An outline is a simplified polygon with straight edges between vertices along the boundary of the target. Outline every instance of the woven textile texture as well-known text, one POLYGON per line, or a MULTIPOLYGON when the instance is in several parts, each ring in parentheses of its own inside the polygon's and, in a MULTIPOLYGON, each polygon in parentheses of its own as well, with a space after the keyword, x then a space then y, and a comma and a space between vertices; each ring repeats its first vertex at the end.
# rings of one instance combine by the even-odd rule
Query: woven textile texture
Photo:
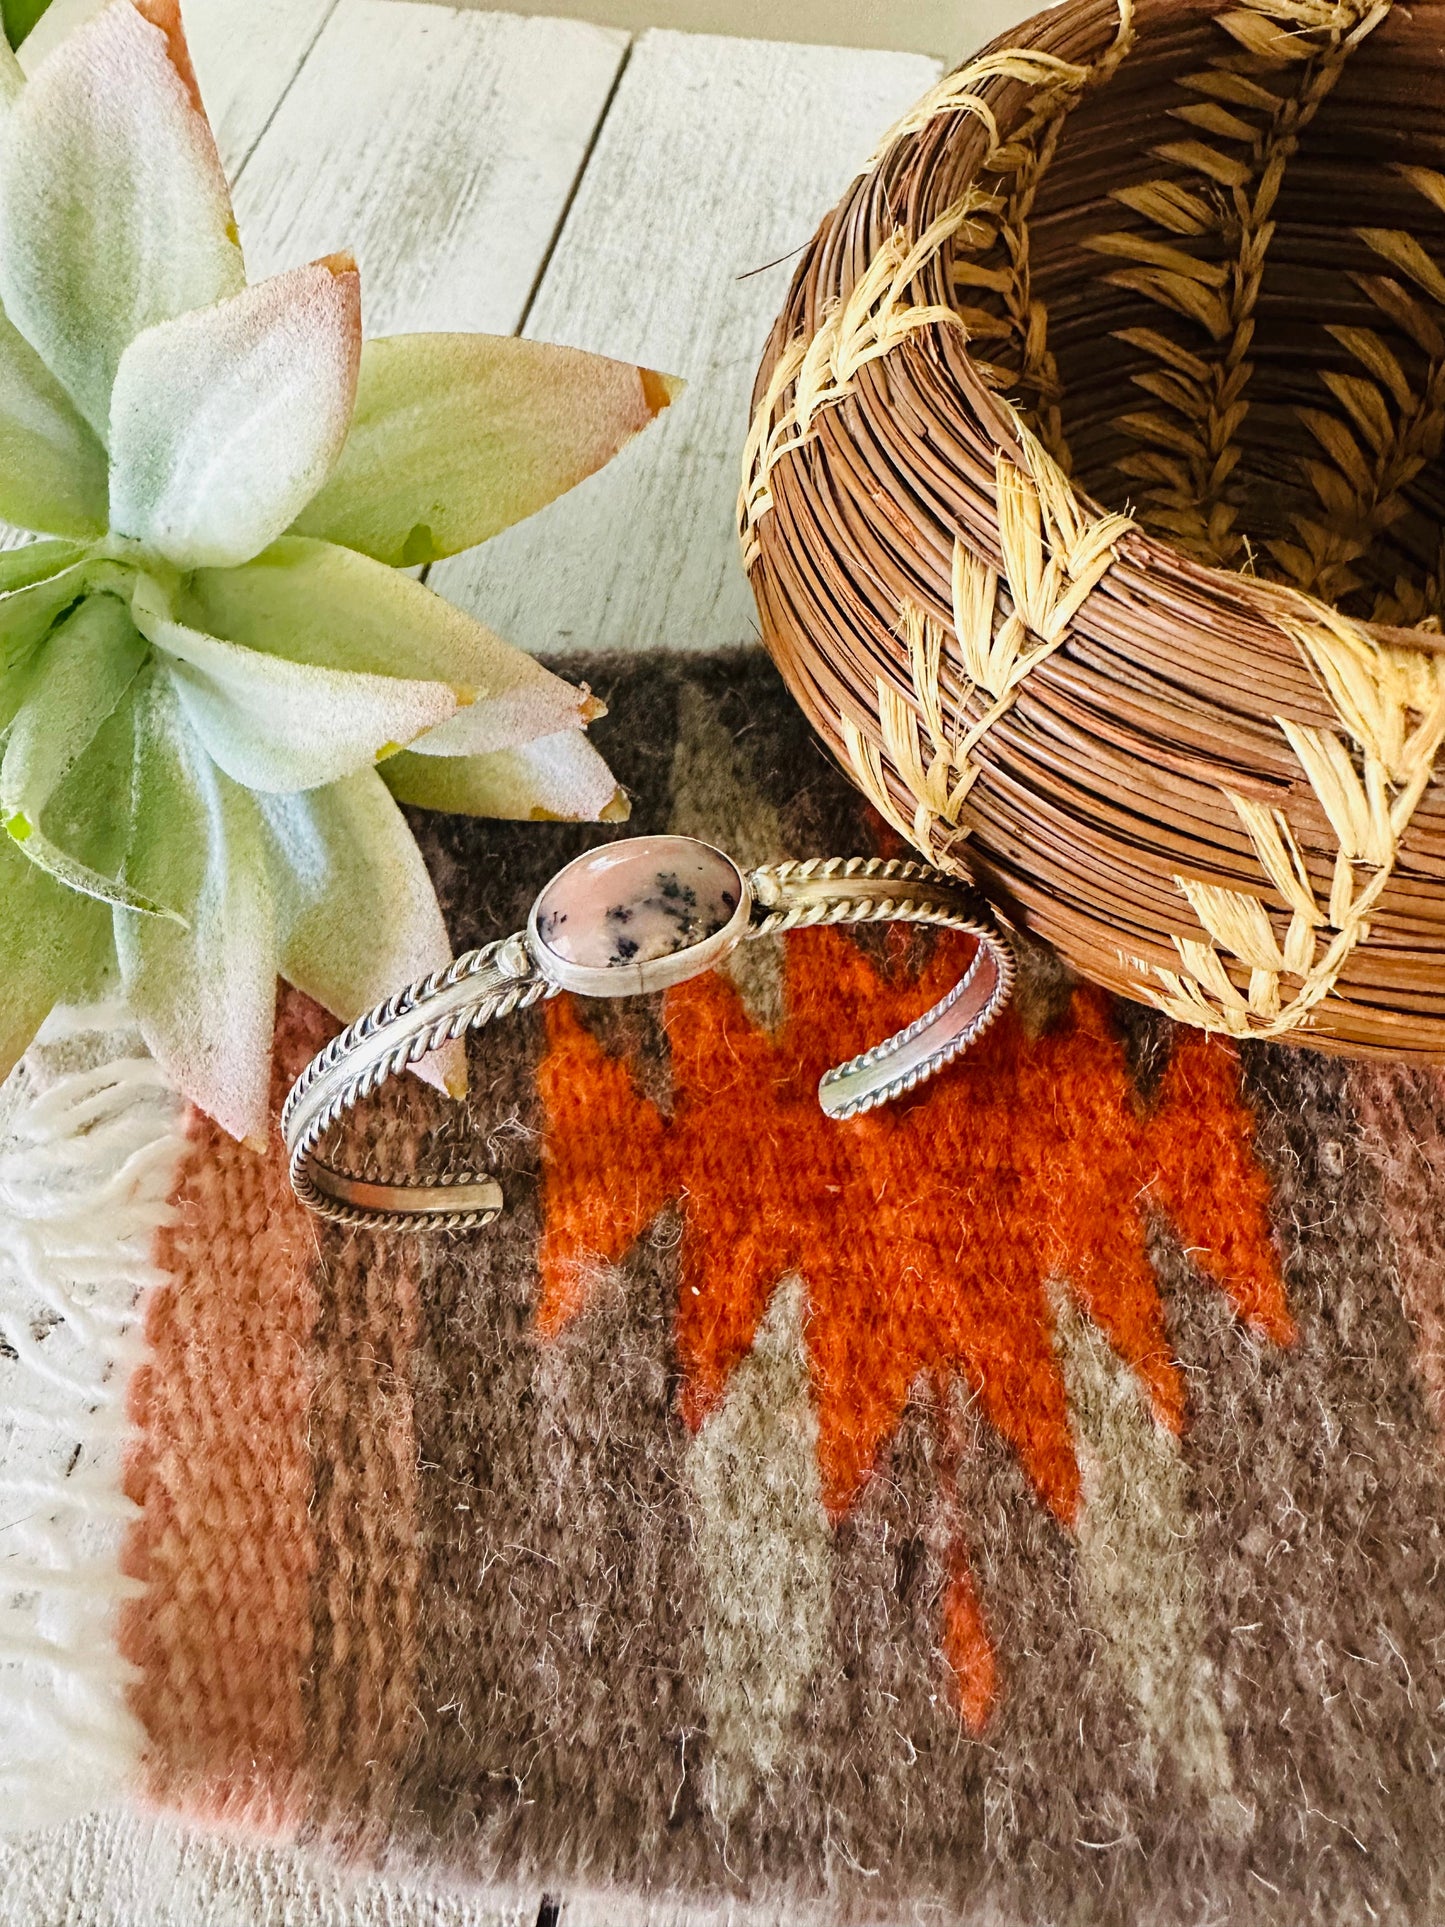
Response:
MULTIPOLYGON (((723 972, 645 1001, 551 1004, 474 1038, 465 1109, 408 1079, 355 1125, 379 1166, 488 1149, 509 1203, 493 1231, 409 1240, 326 1229, 294 1206, 276 1144, 262 1157, 150 1097, 139 1154, 163 1191, 104 1381, 122 1384, 130 1424, 31 1481, 47 1517, 62 1475, 90 1532, 79 1585, 99 1603, 15 1635, 7 1674, 34 1742, 14 1771, 30 1818, 47 1817, 46 1734, 86 1734, 93 1765, 70 1806, 109 1797, 268 1842, 273 1886, 296 1850, 337 1866, 362 1903, 377 1872, 530 1920, 544 1891, 566 1896, 563 1921, 1434 1923, 1445 1917, 1445 1465, 1445 1077, 1210 1039, 1072 982, 1047 952, 1027 951, 1016 1006, 972 1054, 906 1103, 840 1127, 816 1109, 818 1072, 921 1011, 967 961, 968 939, 898 930, 804 932, 747 946, 723 972)), ((591 665, 613 714, 598 736, 636 802, 631 830, 702 834, 743 859, 897 851, 887 831, 824 760, 762 657, 591 665)), ((599 831, 416 816, 458 948, 519 926, 540 883, 599 831)), ((107 1054, 49 1041, 15 1087, 1 1158, 35 1137, 107 1054)), ((64 1314, 5 1315, 4 1381, 77 1347, 73 1289, 64 1314)), ((275 1095, 332 1028, 296 997, 284 1002, 275 1095)), ((7 1568, 11 1613, 49 1613, 7 1568)))

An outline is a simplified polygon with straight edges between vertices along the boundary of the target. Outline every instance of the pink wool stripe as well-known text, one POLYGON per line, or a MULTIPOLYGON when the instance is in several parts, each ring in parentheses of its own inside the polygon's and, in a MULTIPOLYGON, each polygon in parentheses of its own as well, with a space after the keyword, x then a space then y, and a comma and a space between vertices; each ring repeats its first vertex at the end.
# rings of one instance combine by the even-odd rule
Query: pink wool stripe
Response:
MULTIPOLYGON (((301 1821, 308 1790, 304 1681, 312 1658, 312 1592, 318 1557, 309 1511, 314 1481, 307 1429, 315 1379, 312 1340, 318 1317, 318 1269, 315 1230, 292 1196, 278 1151, 259 1157, 194 1112, 174 1196, 174 1223, 161 1234, 157 1258, 169 1278, 150 1293, 144 1318, 149 1354, 131 1386, 131 1415, 141 1434, 127 1468, 126 1493, 141 1508, 123 1550, 124 1570, 147 1587, 122 1618, 121 1651, 141 1671, 130 1700, 149 1737, 145 1794, 159 1804, 269 1835, 291 1835, 301 1821)), ((278 1023, 273 1105, 332 1026, 316 1007, 292 995, 278 1023)))

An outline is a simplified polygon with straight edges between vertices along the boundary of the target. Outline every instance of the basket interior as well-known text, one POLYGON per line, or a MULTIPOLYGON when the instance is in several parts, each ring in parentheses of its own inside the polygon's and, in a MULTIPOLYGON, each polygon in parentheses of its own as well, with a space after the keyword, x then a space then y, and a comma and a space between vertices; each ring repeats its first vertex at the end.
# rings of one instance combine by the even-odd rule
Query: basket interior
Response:
MULTIPOLYGON (((1244 46, 1210 14, 1163 8, 1109 82, 1075 108, 1012 243, 1026 244, 1033 299, 1046 314, 1048 359, 1031 358, 1003 333, 994 378, 1087 492, 1204 561, 1294 583, 1368 620, 1439 627, 1445 611, 1445 71, 1440 56, 1442 7, 1397 10, 1333 58, 1278 57, 1244 46)), ((965 234, 948 263, 977 360, 991 359, 986 316, 1002 309, 965 234)))

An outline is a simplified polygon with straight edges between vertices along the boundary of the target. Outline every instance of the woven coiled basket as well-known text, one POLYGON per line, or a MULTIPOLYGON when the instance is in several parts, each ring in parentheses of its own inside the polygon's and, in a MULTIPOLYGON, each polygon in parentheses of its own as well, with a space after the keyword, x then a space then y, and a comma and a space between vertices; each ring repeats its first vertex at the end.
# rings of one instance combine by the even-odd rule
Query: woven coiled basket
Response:
POLYGON ((947 79, 895 128, 807 249, 760 370, 740 504, 741 538, 767 645, 822 738, 891 822, 934 863, 975 874, 1008 917, 1050 939, 1087 975, 1208 1029, 1365 1052, 1445 1058, 1445 790, 1434 769, 1445 734, 1445 5, 1273 0, 1214 6, 1065 0, 947 79))

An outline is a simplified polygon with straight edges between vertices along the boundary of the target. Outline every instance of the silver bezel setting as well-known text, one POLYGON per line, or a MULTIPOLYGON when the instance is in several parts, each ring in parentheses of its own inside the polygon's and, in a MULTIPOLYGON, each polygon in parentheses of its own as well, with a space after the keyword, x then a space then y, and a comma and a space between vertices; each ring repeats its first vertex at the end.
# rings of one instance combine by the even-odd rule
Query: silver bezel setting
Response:
MULTIPOLYGON (((573 869, 595 857, 596 851, 584 852, 557 872, 534 901, 526 927, 527 949, 539 973, 556 987, 590 998, 614 998, 664 990, 713 970, 742 942, 749 929, 752 912, 752 896, 747 877, 728 854, 696 838, 675 835, 671 840, 718 857, 737 877, 738 903, 727 924, 708 938, 660 958, 634 963, 594 966, 576 964, 553 953, 538 933, 538 912, 544 897, 573 869)), ((606 847, 612 850, 657 838, 627 838, 606 847)))

